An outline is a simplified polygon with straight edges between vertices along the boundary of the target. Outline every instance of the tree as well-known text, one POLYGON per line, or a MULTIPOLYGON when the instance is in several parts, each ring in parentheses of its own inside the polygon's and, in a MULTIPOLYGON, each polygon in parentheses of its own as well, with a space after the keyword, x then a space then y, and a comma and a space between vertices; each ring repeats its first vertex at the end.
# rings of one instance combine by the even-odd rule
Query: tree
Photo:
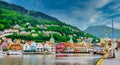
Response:
POLYGON ((2 11, 0 9, 0 14, 2 14, 2 11))
POLYGON ((0 30, 4 30, 4 25, 2 24, 0 24, 0 30))
POLYGON ((3 51, 8 51, 10 49, 8 48, 4 48, 3 51))

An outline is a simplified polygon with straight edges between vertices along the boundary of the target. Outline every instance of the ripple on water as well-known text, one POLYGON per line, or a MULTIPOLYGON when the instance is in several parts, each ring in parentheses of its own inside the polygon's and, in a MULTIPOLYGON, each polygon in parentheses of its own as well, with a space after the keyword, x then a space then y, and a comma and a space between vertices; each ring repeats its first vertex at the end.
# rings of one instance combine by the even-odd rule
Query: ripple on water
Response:
POLYGON ((11 55, 7 56, 4 56, 0 57, 0 65, 92 65, 102 56, 92 56, 94 57, 90 56, 86 56, 82 55, 84 56, 79 55, 75 56, 77 55, 62 55, 64 56, 60 55, 61 56, 55 55, 11 55))

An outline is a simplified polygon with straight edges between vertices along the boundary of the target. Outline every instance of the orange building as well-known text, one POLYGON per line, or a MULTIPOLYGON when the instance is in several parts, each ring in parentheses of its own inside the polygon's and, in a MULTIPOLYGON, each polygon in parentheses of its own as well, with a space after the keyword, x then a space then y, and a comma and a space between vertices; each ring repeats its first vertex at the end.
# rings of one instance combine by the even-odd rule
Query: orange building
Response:
POLYGON ((12 43, 12 44, 9 45, 10 50, 22 50, 23 47, 22 46, 20 43, 20 40, 16 40, 18 41, 12 43))
POLYGON ((86 52, 87 51, 86 42, 83 42, 79 43, 74 43, 75 48, 74 46, 75 50, 79 50, 81 52, 86 52))

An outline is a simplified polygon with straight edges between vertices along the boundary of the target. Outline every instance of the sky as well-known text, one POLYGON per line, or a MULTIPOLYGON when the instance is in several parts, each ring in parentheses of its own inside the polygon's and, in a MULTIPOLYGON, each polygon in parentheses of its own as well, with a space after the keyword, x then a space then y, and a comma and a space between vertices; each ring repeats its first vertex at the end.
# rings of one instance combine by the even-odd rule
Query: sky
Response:
POLYGON ((113 18, 114 23, 114 27, 120 29, 120 3, 119 5, 120 1, 120 0, 4 0, 7 2, 16 4, 24 7, 30 10, 34 10, 42 12, 54 17, 68 24, 75 26, 80 29, 83 30, 84 30, 88 27, 90 26, 101 25, 106 25, 110 27, 111 27, 111 22, 113 18))

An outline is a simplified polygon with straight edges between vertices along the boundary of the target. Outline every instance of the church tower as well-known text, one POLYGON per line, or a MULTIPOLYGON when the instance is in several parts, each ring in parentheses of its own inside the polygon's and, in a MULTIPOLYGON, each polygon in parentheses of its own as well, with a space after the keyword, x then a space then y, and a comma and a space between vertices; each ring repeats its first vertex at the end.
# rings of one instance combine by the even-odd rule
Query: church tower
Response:
POLYGON ((54 44, 55 42, 54 37, 53 39, 53 35, 52 33, 50 40, 50 42, 54 44))

